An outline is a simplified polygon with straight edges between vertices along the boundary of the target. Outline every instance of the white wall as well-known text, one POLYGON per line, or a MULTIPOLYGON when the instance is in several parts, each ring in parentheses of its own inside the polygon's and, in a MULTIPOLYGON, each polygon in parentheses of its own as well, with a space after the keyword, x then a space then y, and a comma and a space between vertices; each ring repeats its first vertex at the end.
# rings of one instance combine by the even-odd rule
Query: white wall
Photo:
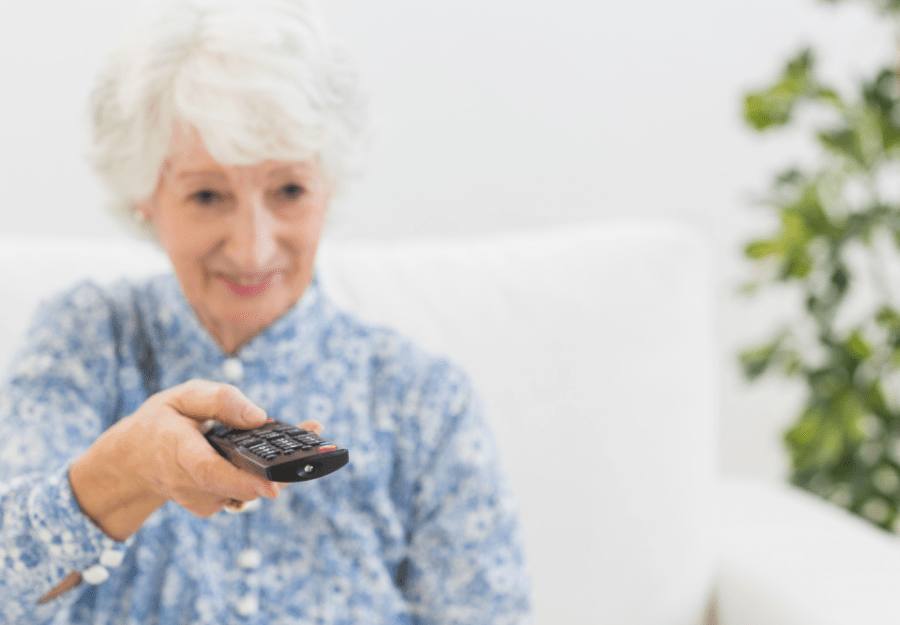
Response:
MULTIPOLYGON (((765 190, 771 173, 807 151, 797 137, 760 139, 740 123, 741 94, 773 77, 786 57, 808 41, 818 45, 827 75, 847 78, 894 54, 887 26, 873 21, 859 6, 829 7, 807 0, 650 0, 643 2, 572 0, 461 0, 434 3, 417 0, 327 0, 335 30, 347 37, 356 51, 372 96, 377 127, 367 175, 336 208, 330 235, 338 237, 456 234, 536 227, 600 217, 659 216, 690 223, 706 235, 715 253, 719 298, 722 391, 722 468, 778 478, 787 466, 778 438, 799 398, 797 392, 773 382, 749 389, 738 377, 733 357, 739 348, 763 336, 785 305, 774 297, 749 302, 734 295, 747 271, 738 254, 743 241, 769 224, 767 213, 751 207, 750 195, 765 190)), ((122 230, 103 210, 102 190, 80 158, 86 139, 86 99, 95 71, 126 25, 152 0, 39 0, 0 7, 0 177, 6 194, 0 210, 0 232, 67 232, 114 236, 122 230)))

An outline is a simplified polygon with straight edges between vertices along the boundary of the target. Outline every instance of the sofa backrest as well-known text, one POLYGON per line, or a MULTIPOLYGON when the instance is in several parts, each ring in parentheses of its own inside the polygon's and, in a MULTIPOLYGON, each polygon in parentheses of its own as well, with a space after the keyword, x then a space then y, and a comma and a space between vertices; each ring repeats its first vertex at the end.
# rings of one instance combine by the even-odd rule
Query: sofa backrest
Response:
MULTIPOLYGON (((664 223, 597 223, 547 232, 485 235, 467 238, 377 242, 324 242, 317 265, 323 287, 335 301, 368 320, 395 326, 432 350, 447 354, 466 368, 482 393, 519 501, 535 589, 535 624, 687 625, 699 622, 713 583, 714 564, 710 510, 714 472, 714 394, 712 296, 705 248, 692 232, 664 223)), ((86 274, 102 279, 165 269, 167 260, 148 243, 0 237, 0 294, 0 366, 38 298, 86 274)))

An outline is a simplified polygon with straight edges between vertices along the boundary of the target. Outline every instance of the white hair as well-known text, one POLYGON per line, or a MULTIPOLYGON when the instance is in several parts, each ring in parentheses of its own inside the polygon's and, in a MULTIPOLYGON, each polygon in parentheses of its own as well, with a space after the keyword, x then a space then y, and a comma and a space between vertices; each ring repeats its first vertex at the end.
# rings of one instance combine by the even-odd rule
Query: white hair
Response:
POLYGON ((267 160, 300 161, 318 157, 326 177, 337 189, 359 170, 365 139, 365 105, 354 67, 342 46, 331 37, 313 0, 175 0, 110 57, 92 96, 93 144, 89 158, 113 194, 113 209, 131 214, 136 204, 153 194, 176 127, 195 128, 211 156, 224 165, 248 165, 267 160))

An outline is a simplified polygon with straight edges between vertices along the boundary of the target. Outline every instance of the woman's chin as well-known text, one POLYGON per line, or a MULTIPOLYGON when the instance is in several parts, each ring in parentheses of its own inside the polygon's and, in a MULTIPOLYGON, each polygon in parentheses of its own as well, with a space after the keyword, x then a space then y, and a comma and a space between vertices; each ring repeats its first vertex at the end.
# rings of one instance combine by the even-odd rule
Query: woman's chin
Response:
POLYGON ((293 287, 282 273, 274 272, 257 281, 246 281, 239 283, 219 275, 214 275, 212 280, 206 281, 203 290, 190 299, 199 318, 220 345, 228 351, 232 351, 236 344, 242 344, 265 330, 287 312, 299 299, 305 289, 293 287))

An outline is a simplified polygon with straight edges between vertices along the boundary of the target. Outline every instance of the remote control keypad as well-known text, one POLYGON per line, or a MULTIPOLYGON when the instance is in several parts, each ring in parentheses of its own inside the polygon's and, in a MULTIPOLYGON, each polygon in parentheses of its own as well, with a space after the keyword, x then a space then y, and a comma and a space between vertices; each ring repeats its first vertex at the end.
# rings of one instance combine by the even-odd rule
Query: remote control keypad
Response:
POLYGON ((299 451, 310 451, 325 446, 321 451, 329 451, 330 444, 313 432, 295 427, 278 424, 268 430, 219 430, 215 434, 229 439, 236 445, 267 461, 275 460, 280 454, 289 455, 299 451))

